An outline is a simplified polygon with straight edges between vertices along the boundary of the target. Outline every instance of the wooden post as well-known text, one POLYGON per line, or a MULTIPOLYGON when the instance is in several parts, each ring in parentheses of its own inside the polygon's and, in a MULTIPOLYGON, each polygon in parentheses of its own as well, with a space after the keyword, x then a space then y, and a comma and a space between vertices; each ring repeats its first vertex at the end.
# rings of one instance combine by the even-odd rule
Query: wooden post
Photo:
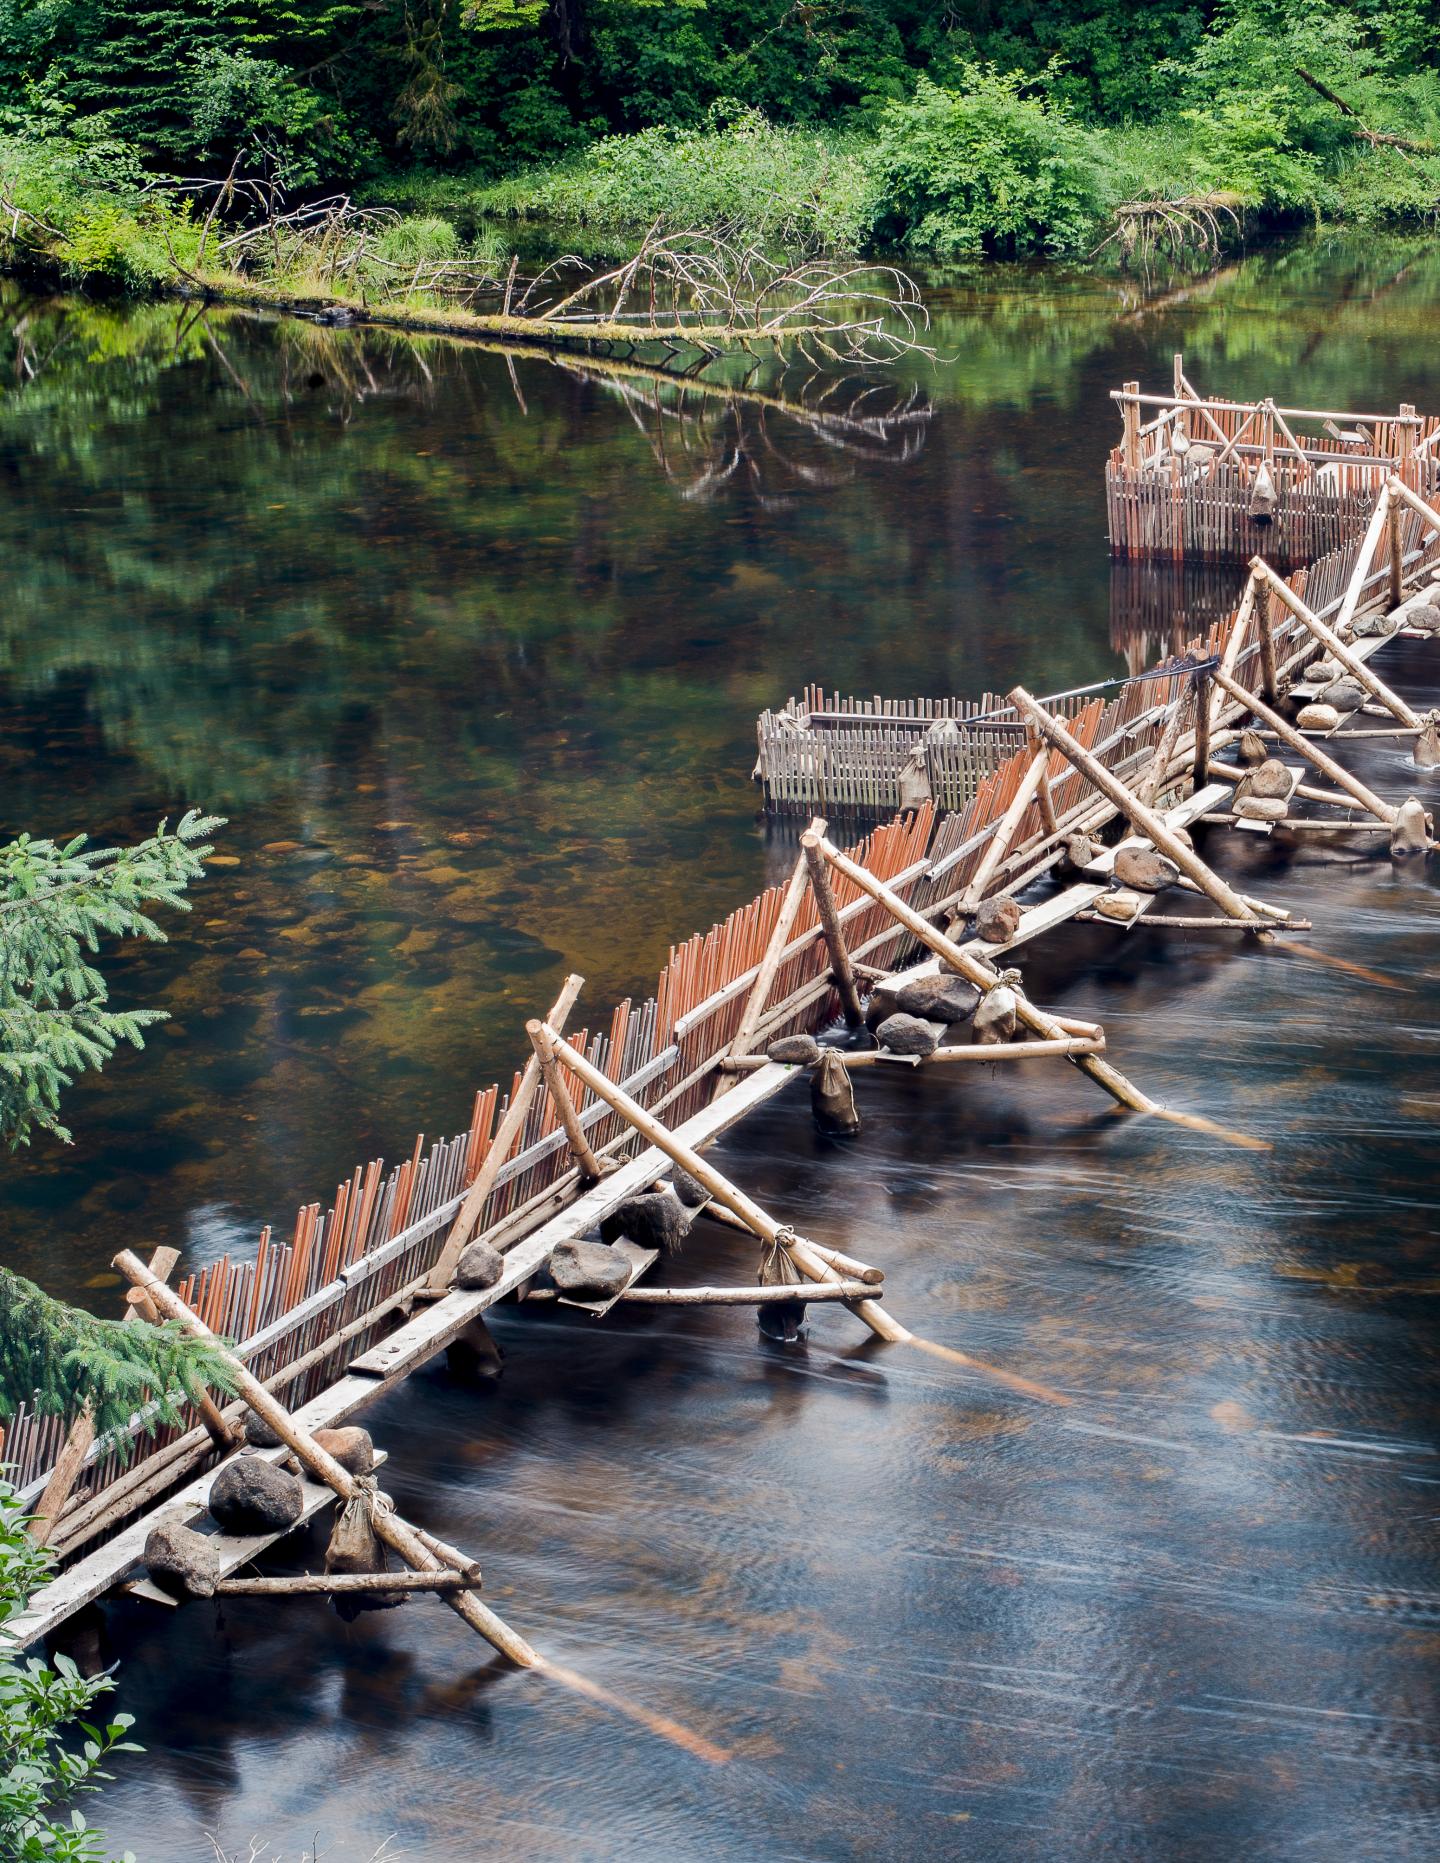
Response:
MULTIPOLYGON (((1245 641, 1249 623, 1254 613, 1260 583, 1252 570, 1246 581, 1241 597, 1222 651, 1220 665, 1225 672, 1233 672, 1245 641)), ((1214 733, 1222 706, 1220 693, 1212 688, 1210 693, 1211 707, 1206 723, 1205 736, 1207 741, 1214 733)))
POLYGON ((580 1170, 582 1180, 588 1185, 598 1182, 604 1171, 587 1138, 572 1098, 562 1076, 552 1043, 543 1022, 533 1018, 526 1023, 526 1031, 538 1058, 545 1085, 563 1126, 571 1152, 580 1170))
POLYGON ((823 860, 817 851, 817 844, 823 838, 810 828, 800 839, 812 892, 815 898, 836 984, 847 1023, 852 1027, 861 1026, 864 1018, 853 970, 833 894, 823 860))
MULTIPOLYGON (((166 1317, 177 1320, 191 1335, 211 1341, 226 1357, 236 1390, 314 1477, 329 1486, 342 1500, 349 1501, 360 1491, 356 1479, 322 1448, 248 1369, 171 1289, 161 1282, 128 1250, 115 1255, 112 1265, 137 1287, 143 1288, 166 1317)), ((523 1668, 544 1667, 539 1654, 472 1593, 443 1594, 446 1605, 513 1662, 523 1668)), ((411 1526, 391 1510, 377 1506, 370 1515, 374 1532, 416 1572, 434 1572, 442 1565, 411 1526)))
POLYGON ((1363 586, 1372 567, 1391 502, 1390 485, 1388 480, 1378 497, 1362 541, 1350 582, 1347 586, 1335 623, 1335 633, 1342 633, 1348 628, 1357 611, 1363 586))
POLYGON ((1192 785, 1195 790, 1203 788, 1208 780, 1207 774, 1211 750, 1211 705, 1212 697, 1210 668, 1195 675, 1195 738, 1192 771, 1192 785))
POLYGON ((1399 459, 1403 462, 1413 457, 1416 446, 1417 411, 1415 405, 1402 403, 1399 408, 1399 422, 1397 426, 1397 448, 1399 459))
POLYGON ((1392 611, 1403 602, 1403 557, 1400 515, 1396 502, 1392 499, 1388 524, 1389 600, 1392 611))
MULTIPOLYGON (((538 1056, 532 1052, 523 1072, 521 1082, 454 1221, 443 1248, 422 1291, 435 1299, 446 1293, 455 1265, 482 1213, 500 1171, 520 1135, 542 1075, 538 1056)), ((547 1027, 560 1030, 583 985, 583 977, 570 975, 546 1018, 547 1027)))
POLYGON ((1257 557, 1252 562, 1252 573, 1278 597, 1326 649, 1356 680, 1403 725, 1418 730, 1422 724, 1417 714, 1376 675, 1307 605, 1262 559, 1257 557))
POLYGON ((1143 803, 1096 758, 1077 744, 1023 687, 1017 686, 1008 695, 1009 701, 1047 737, 1103 795, 1126 815, 1137 831, 1144 835, 1232 919, 1247 919, 1253 916, 1237 894, 1167 827, 1163 819, 1143 803))
MULTIPOLYGON (((798 855, 782 900, 776 922, 746 1003, 738 1029, 728 1051, 732 1058, 748 1054, 751 1050, 800 907, 806 892, 810 875, 809 865, 803 851, 798 855)), ((814 817, 809 824, 809 830, 824 833, 827 825, 823 818, 814 817)))
MULTIPOLYGON (((1038 796, 1042 819, 1047 837, 1057 837, 1061 831, 1055 808, 1048 772, 1049 755, 1047 751, 1039 779, 1038 796)), ((1040 740, 1032 733, 1027 733, 1027 746, 1033 755, 1041 749, 1040 740)))
MULTIPOLYGON (((1140 463, 1140 407, 1134 399, 1124 399, 1121 404, 1123 425, 1122 446, 1123 463, 1129 471, 1138 470, 1140 463)), ((1140 384, 1137 380, 1124 382, 1122 393, 1126 397, 1138 396, 1140 384)))
POLYGON ((1283 718, 1225 674, 1218 672, 1214 675, 1222 689, 1256 715, 1285 743, 1305 757, 1387 827, 1393 826, 1397 812, 1283 718))
POLYGON ((997 825, 976 871, 955 908, 955 917, 963 917, 973 910, 983 897, 985 888, 1008 851, 1022 819, 1033 801, 1043 779, 1050 755, 1049 747, 1041 746, 1035 753, 1019 784, 1014 798, 997 825))
POLYGON ((1279 691, 1275 644, 1270 608, 1270 596, 1267 588, 1257 592, 1255 608, 1259 642, 1262 692, 1271 705, 1279 701, 1279 691))

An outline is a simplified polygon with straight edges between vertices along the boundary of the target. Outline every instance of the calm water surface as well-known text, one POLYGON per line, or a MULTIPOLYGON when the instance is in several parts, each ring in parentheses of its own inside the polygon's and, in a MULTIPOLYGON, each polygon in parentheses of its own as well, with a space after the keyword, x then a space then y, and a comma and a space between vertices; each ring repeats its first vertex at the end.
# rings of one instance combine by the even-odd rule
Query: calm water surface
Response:
MULTIPOLYGON (((819 1310, 806 1348, 765 1346, 744 1312, 630 1313, 606 1323, 507 1310, 505 1378, 481 1393, 427 1371, 371 1415, 400 1505, 485 1560, 489 1596, 550 1655, 727 1749, 718 1769, 539 1680, 496 1672, 445 1610, 427 1602, 344 1627, 322 1606, 110 1612, 107 1646, 149 1749, 100 1802, 108 1827, 143 1859, 208 1858, 205 1833, 362 1861, 391 1833, 408 1857, 1138 1859, 1428 1857, 1440 1846, 1434 1687, 1440 1642, 1432 1160, 1440 1111, 1433 957, 1440 911, 1432 876, 1336 855, 1220 845, 1219 864, 1316 921, 1308 940, 1391 981, 1180 933, 1069 929, 1026 963, 1032 990, 1106 1022, 1117 1061, 1150 1091, 1270 1140, 1263 1153, 1119 1115, 1068 1069, 949 1081, 863 1077, 861 1138, 842 1148, 818 1140, 798 1092, 717 1148, 717 1162, 813 1234, 886 1265, 889 1304, 914 1329, 1026 1372, 1072 1398, 1068 1409, 1020 1401, 819 1310)), ((778 866, 747 782, 755 711, 812 679, 886 693, 1081 683, 1167 646, 1175 603, 1202 614, 1218 591, 1110 575, 1099 469, 1115 429, 1106 391, 1129 375, 1162 383, 1178 347, 1200 385, 1361 407, 1440 406, 1440 258, 1425 249, 1317 242, 1247 260, 1199 289, 1151 306, 1099 279, 995 271, 934 282, 941 362, 857 405, 843 383, 824 386, 863 427, 816 429, 816 385, 770 374, 745 399, 676 403, 646 382, 455 349, 176 312, 5 298, 12 367, 0 404, 4 831, 135 833, 192 801, 230 815, 218 866, 169 946, 118 967, 118 993, 171 1006, 175 1021, 70 1102, 74 1148, 39 1147, 7 1173, 5 1257, 59 1291, 107 1306, 116 1243, 184 1242, 191 1262, 250 1239, 363 1158, 463 1124, 472 1088, 517 1064, 520 1023, 576 967, 595 1006, 649 987, 669 944, 747 897, 778 866)), ((752 1277, 751 1250, 702 1224, 674 1278, 752 1277)), ((1412 702, 1440 702, 1440 662, 1410 647, 1392 661, 1412 702)), ((1414 780, 1399 752, 1376 745, 1360 767, 1394 795, 1414 780)))

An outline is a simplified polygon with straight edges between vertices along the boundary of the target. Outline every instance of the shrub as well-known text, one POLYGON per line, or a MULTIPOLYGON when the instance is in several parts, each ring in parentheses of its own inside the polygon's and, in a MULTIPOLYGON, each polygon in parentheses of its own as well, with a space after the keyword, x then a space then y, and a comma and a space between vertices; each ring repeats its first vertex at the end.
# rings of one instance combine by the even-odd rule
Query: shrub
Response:
POLYGON ((982 252, 1013 255, 1039 251, 1069 253, 1083 247, 1102 210, 1104 162, 1098 139, 1040 96, 1028 94, 1024 79, 986 66, 969 66, 963 90, 942 89, 922 76, 911 101, 890 105, 881 117, 878 141, 870 159, 877 200, 872 224, 878 239, 947 255, 982 252))

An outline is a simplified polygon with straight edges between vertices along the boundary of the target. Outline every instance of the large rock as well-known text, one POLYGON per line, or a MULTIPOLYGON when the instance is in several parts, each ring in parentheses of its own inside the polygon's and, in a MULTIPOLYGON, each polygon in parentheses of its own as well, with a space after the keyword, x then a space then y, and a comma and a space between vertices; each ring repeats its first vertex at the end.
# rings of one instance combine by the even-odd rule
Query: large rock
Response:
POLYGON ((1246 795, 1254 798, 1288 800, 1292 793, 1296 780, 1292 772, 1279 759, 1269 758, 1254 769, 1246 781, 1244 791, 1246 795))
POLYGON ((1008 942, 1015 934, 1020 922, 1021 908, 1016 901, 1008 895, 982 901, 975 914, 975 930, 978 937, 989 943, 1002 944, 1008 942))
POLYGON ((1080 873, 1097 858, 1102 849, 1102 844, 1087 834, 1075 832, 1066 836, 1063 843, 1063 856, 1060 864, 1063 872, 1072 875, 1080 873))
POLYGON ((1419 604, 1408 612, 1406 619, 1410 625, 1429 633, 1440 632, 1440 607, 1432 597, 1427 603, 1419 604))
POLYGON ((315 1442, 352 1475, 359 1477, 371 1474, 375 1468, 375 1458, 372 1438, 367 1430, 358 1426, 345 1426, 334 1428, 320 1428, 312 1432, 315 1442))
POLYGON ((814 1037, 808 1034, 798 1034, 781 1038, 771 1043, 766 1050, 766 1056, 769 1061, 787 1065, 813 1065, 820 1057, 820 1048, 814 1037))
POLYGON ((299 1478, 255 1455, 242 1455, 225 1464, 211 1485, 208 1506, 212 1515, 225 1532, 235 1534, 284 1531, 296 1523, 303 1509, 303 1492, 299 1478))
POLYGON ((1142 896, 1134 891, 1127 890, 1101 894, 1095 901, 1095 909, 1099 916, 1121 922, 1128 922, 1134 919, 1142 904, 1142 896))
POLYGON ((1304 669, 1304 676, 1306 680, 1322 688, 1343 676, 1345 670, 1340 662, 1332 657, 1322 656, 1304 669))
POLYGON ((205 1598, 213 1596, 220 1576, 218 1554, 213 1538, 200 1534, 177 1520, 161 1520, 147 1537, 143 1557, 150 1578, 164 1591, 176 1597, 191 1596, 205 1598))
POLYGON ((1319 703, 1330 706, 1342 713, 1352 713, 1362 708, 1368 696, 1362 685, 1352 677, 1344 676, 1328 685, 1319 695, 1319 703))
POLYGON ((882 1047, 895 1054, 926 1056, 934 1052, 945 1032, 945 1024, 898 1011, 880 1024, 875 1033, 882 1047))
POLYGON ((248 1446, 255 1448, 277 1448, 281 1446, 281 1440, 269 1423, 257 1415, 254 1411, 247 1407, 243 1415, 242 1423, 243 1435, 248 1446))
POLYGON ((1404 859, 1425 854, 1431 845, 1431 821, 1419 800, 1412 796, 1399 806, 1391 834, 1390 853, 1393 858, 1404 859))
POLYGON ((958 975, 950 973, 916 978, 900 989, 895 998, 897 1009, 908 1015, 949 1025, 967 1022, 973 1014, 980 998, 980 992, 976 986, 958 975))
POLYGON ((974 1038, 977 1044, 992 1045, 1008 1042, 1015 1035, 1017 1024, 1017 1001, 1016 986, 1020 980, 1020 972, 1014 968, 1002 971, 1000 983, 984 994, 973 1020, 974 1038))
POLYGON ((1312 702, 1302 707, 1296 717, 1296 727, 1303 731, 1329 732, 1337 728, 1341 721, 1341 713, 1335 708, 1323 703, 1312 702))
POLYGON ((1401 624, 1399 616, 1378 611, 1372 614, 1353 621, 1349 630, 1351 637, 1384 636, 1393 633, 1401 624))
POLYGON ((1116 853, 1113 870, 1115 880, 1123 887, 1147 893, 1157 893, 1175 885, 1181 874, 1176 864, 1153 847, 1147 846, 1138 847, 1122 846, 1116 853))
POLYGON ((1235 802, 1234 811, 1238 818, 1273 822, 1286 819, 1288 815, 1288 802, 1282 798, 1253 796, 1241 796, 1235 802))
POLYGON ((631 1267, 624 1256, 605 1244, 578 1240, 558 1243, 549 1257, 549 1272, 556 1288, 563 1294, 575 1299, 590 1300, 611 1298, 625 1289, 631 1267))
POLYGON ((678 1251, 691 1222, 691 1216, 673 1189, 667 1187, 625 1199, 601 1224, 601 1240, 608 1245, 622 1236, 639 1247, 669 1253, 678 1251))
POLYGON ((683 1205, 690 1210, 698 1210, 711 1201, 712 1193, 692 1175, 678 1166, 673 1166, 670 1173, 670 1179, 673 1189, 683 1205))
POLYGON ((461 1290, 472 1291, 484 1290, 496 1284, 504 1273, 504 1257, 483 1239, 477 1238, 465 1246, 456 1263, 454 1285, 461 1290))
POLYGON ((811 1077, 812 1112, 821 1131, 829 1133, 854 1133, 861 1129, 861 1120, 857 1110, 849 1072, 838 1051, 831 1049, 826 1051, 811 1077))

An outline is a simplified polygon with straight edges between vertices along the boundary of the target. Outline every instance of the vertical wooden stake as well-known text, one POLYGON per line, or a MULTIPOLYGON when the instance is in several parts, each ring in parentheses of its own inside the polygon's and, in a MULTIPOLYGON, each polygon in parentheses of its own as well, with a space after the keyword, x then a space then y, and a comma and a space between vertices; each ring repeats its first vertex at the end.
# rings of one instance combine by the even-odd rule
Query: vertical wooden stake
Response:
POLYGON ((1275 644, 1271 617, 1269 591, 1260 591, 1255 604, 1263 694, 1270 703, 1277 703, 1279 696, 1275 644))
MULTIPOLYGON (((542 1076, 538 1056, 532 1052, 523 1072, 520 1086, 511 1102, 453 1224, 423 1292, 432 1299, 442 1296, 447 1290, 456 1263, 482 1213, 500 1171, 520 1135, 542 1076)), ((583 985, 583 978, 573 974, 568 977, 546 1020, 551 1029, 561 1029, 583 985)))
POLYGON ((818 849, 823 836, 810 829, 801 838, 801 846, 806 863, 812 892, 815 898, 836 984, 847 1023, 852 1027, 861 1026, 864 1018, 853 970, 824 860, 818 849))
MULTIPOLYGON (((1121 402, 1123 426, 1122 447, 1123 463, 1128 470, 1137 470, 1140 464, 1140 411, 1138 403, 1133 399, 1126 399, 1121 402)), ((1138 396, 1140 383, 1136 380, 1123 383, 1123 394, 1128 397, 1138 396)))
POLYGON ((1195 739, 1192 778, 1193 789, 1199 790, 1208 783, 1211 752, 1211 675, 1209 669, 1195 675, 1195 739))
POLYGON ((558 1114, 572 1153, 584 1179, 591 1184, 598 1182, 603 1173, 603 1167, 588 1141, 572 1098, 563 1078, 552 1041, 543 1022, 533 1019, 526 1022, 526 1031, 538 1058, 545 1085, 558 1114))
MULTIPOLYGON (((798 855, 782 900, 776 922, 746 1003, 737 1032, 727 1052, 729 1058, 737 1058, 750 1053, 778 971, 809 883, 809 866, 803 851, 798 855)), ((809 831, 823 834, 828 826, 824 818, 816 817, 809 824, 809 831)))

